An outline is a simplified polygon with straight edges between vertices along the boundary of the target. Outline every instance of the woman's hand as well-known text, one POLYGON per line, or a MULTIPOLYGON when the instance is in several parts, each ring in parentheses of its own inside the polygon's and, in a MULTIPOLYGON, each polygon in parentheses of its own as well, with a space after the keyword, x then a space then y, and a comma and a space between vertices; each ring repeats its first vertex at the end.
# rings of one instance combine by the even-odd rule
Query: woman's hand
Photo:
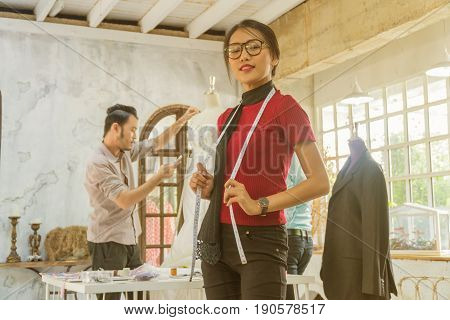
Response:
POLYGON ((246 190, 244 185, 235 180, 231 179, 226 182, 225 187, 224 199, 224 203, 228 206, 234 203, 238 203, 240 207, 244 210, 246 214, 252 216, 261 214, 261 209, 258 203, 258 201, 251 198, 246 190))
POLYGON ((194 173, 190 180, 189 184, 191 188, 194 192, 195 193, 198 187, 202 188, 201 198, 205 199, 209 199, 210 198, 213 187, 213 183, 214 179, 212 175, 208 173, 205 167, 200 163, 198 163, 197 166, 198 171, 194 173))

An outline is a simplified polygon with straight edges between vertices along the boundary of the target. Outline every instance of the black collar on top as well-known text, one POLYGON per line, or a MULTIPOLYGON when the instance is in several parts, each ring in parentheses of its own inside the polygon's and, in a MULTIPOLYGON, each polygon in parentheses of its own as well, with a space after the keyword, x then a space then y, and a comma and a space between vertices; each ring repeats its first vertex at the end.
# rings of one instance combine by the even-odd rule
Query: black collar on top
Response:
POLYGON ((270 80, 270 81, 258 87, 248 91, 242 94, 242 105, 249 105, 257 103, 265 99, 271 90, 274 86, 272 80, 270 80))

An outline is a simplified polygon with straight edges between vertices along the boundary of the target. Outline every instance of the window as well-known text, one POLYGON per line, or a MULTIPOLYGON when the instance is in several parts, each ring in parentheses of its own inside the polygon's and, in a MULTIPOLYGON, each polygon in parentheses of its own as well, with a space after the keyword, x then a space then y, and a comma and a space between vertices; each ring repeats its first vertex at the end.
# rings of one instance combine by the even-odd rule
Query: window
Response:
POLYGON ((402 110, 404 105, 403 100, 403 91, 402 84, 397 84, 386 88, 387 98, 387 113, 391 113, 402 110))
MULTIPOLYGON (((143 231, 140 239, 142 260, 150 262, 154 266, 160 266, 164 260, 165 255, 171 246, 175 234, 177 230, 176 221, 183 183, 183 173, 185 170, 185 161, 186 157, 184 157, 180 166, 174 176, 159 184, 140 204, 140 213, 141 223, 143 231)), ((189 150, 187 150, 187 131, 185 126, 178 134, 175 140, 169 143, 166 147, 167 148, 154 153, 150 156, 139 161, 139 184, 141 184, 157 171, 160 165, 167 163, 174 162, 179 155, 184 154, 189 154, 189 150)), ((155 137, 182 115, 188 107, 181 105, 173 105, 162 108, 153 114, 144 127, 140 137, 141 140, 155 137)))
POLYGON ((450 137, 449 133, 450 111, 450 100, 449 95, 450 79, 429 77, 423 74, 384 87, 371 90, 368 94, 375 99, 368 104, 348 106, 337 103, 323 107, 321 111, 320 131, 325 152, 325 160, 332 164, 337 170, 341 170, 349 154, 348 143, 353 123, 358 123, 358 136, 364 140, 373 157, 382 167, 385 174, 391 205, 396 206, 409 201, 438 208, 450 208, 450 137))

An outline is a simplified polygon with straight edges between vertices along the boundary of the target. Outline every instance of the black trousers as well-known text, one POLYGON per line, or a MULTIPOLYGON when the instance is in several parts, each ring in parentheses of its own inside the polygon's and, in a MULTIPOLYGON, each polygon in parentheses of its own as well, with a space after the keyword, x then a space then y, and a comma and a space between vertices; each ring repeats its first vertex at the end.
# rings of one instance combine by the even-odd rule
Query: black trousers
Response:
MULTIPOLYGON (((302 275, 311 259, 312 255, 313 247, 313 241, 311 237, 306 235, 288 235, 288 246, 289 248, 287 261, 288 269, 288 274, 302 275)), ((287 288, 287 293, 286 300, 295 300, 293 285, 289 285, 287 288)))
MULTIPOLYGON (((135 269, 143 264, 140 257, 140 248, 136 245, 125 245, 114 242, 98 243, 88 242, 88 246, 92 262, 92 270, 97 270, 101 268, 104 270, 121 270, 125 268, 135 269)), ((120 299, 120 293, 108 293, 104 296, 106 300, 116 300, 120 299)), ((97 295, 97 299, 102 299, 104 295, 97 295)), ((141 298, 143 296, 139 293, 141 298)), ((130 293, 128 296, 131 298, 130 293)))
POLYGON ((276 300, 285 299, 286 293, 287 253, 287 234, 285 226, 238 226, 239 233, 248 264, 242 265, 231 225, 222 224, 222 241, 221 245, 222 251, 222 256, 219 262, 214 266, 202 261, 202 270, 206 295, 208 300, 224 299, 267 300, 276 300))

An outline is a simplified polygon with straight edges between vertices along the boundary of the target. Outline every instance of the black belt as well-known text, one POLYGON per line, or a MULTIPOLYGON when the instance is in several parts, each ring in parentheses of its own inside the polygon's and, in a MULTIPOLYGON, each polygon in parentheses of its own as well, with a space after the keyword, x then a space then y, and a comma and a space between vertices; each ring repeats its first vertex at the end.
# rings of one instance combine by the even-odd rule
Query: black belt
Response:
POLYGON ((307 238, 312 236, 309 233, 308 235, 308 231, 299 229, 288 229, 287 231, 289 236, 298 236, 307 238))

